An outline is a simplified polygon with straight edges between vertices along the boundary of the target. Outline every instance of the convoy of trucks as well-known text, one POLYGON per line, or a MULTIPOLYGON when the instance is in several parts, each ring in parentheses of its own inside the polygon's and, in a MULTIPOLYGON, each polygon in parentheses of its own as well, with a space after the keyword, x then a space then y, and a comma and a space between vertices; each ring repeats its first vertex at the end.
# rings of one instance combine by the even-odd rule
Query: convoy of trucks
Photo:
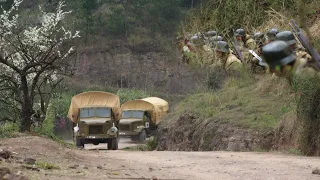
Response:
POLYGON ((119 136, 129 136, 134 141, 138 141, 142 143, 146 140, 147 137, 153 135, 162 117, 168 112, 169 106, 167 101, 157 97, 150 97, 142 99, 128 101, 120 106, 120 98, 116 95, 110 93, 98 91, 89 91, 91 92, 86 92, 76 95, 72 98, 68 114, 68 118, 73 122, 74 135, 73 138, 77 147, 82 147, 86 144, 92 144, 96 145, 100 143, 108 143, 108 149, 118 150, 119 136))

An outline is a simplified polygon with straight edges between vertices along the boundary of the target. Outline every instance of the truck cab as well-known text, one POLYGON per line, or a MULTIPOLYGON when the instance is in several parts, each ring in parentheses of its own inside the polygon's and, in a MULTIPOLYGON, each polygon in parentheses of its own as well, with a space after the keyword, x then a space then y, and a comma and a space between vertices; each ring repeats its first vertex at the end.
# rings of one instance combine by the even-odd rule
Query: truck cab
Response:
POLYGON ((108 149, 114 150, 118 149, 119 125, 119 114, 118 110, 119 110, 117 99, 115 96, 108 93, 107 94, 100 92, 90 92, 90 94, 86 93, 79 95, 75 96, 72 101, 69 111, 69 117, 74 123, 74 141, 77 146, 82 147, 86 144, 91 143, 96 145, 100 143, 108 143, 108 149), (111 103, 110 98, 116 98, 115 103, 111 103))

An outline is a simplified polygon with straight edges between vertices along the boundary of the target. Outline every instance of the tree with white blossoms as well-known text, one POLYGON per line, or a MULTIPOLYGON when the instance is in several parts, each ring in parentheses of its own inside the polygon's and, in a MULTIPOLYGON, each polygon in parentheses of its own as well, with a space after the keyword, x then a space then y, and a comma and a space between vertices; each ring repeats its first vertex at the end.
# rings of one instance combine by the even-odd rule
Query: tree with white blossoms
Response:
POLYGON ((65 18, 72 11, 64 11, 65 3, 60 0, 55 12, 51 13, 44 12, 40 6, 40 13, 39 23, 27 27, 19 23, 19 7, 23 0, 14 0, 12 7, 8 10, 3 12, 0 16, 0 93, 5 95, 16 103, 20 109, 21 121, 20 132, 29 131, 31 127, 31 118, 34 113, 33 106, 35 102, 35 97, 41 95, 41 87, 51 82, 57 83, 60 82, 60 78, 72 71, 71 61, 67 57, 74 53, 74 48, 70 47, 69 43, 76 38, 80 37, 78 31, 73 33, 63 27, 62 23, 65 18))

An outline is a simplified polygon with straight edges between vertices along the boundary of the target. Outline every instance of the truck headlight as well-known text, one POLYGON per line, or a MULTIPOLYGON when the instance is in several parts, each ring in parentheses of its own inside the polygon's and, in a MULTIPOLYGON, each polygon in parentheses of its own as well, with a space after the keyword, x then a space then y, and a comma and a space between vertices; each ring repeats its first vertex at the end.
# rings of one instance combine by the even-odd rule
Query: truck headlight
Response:
POLYGON ((119 130, 115 127, 111 127, 111 132, 114 133, 118 131, 119 130))
POLYGON ((78 125, 73 128, 75 133, 76 133, 80 130, 79 129, 78 125))

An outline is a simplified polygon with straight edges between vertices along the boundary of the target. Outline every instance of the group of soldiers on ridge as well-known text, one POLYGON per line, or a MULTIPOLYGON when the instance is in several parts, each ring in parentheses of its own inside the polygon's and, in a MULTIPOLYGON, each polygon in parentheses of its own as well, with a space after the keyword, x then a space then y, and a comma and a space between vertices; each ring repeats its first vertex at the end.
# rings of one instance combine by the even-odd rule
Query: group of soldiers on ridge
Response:
POLYGON ((237 29, 234 33, 234 38, 228 42, 223 37, 218 35, 216 31, 210 31, 203 33, 197 33, 185 39, 182 50, 184 58, 190 57, 190 55, 201 52, 212 54, 212 62, 208 64, 210 67, 221 66, 225 71, 234 70, 246 66, 254 73, 270 73, 279 76, 287 76, 305 74, 318 76, 320 59, 319 54, 312 46, 306 37, 293 21, 293 31, 283 30, 285 31, 279 31, 278 29, 274 28, 265 33, 257 32, 252 35, 247 34, 246 30, 242 29, 237 29))

